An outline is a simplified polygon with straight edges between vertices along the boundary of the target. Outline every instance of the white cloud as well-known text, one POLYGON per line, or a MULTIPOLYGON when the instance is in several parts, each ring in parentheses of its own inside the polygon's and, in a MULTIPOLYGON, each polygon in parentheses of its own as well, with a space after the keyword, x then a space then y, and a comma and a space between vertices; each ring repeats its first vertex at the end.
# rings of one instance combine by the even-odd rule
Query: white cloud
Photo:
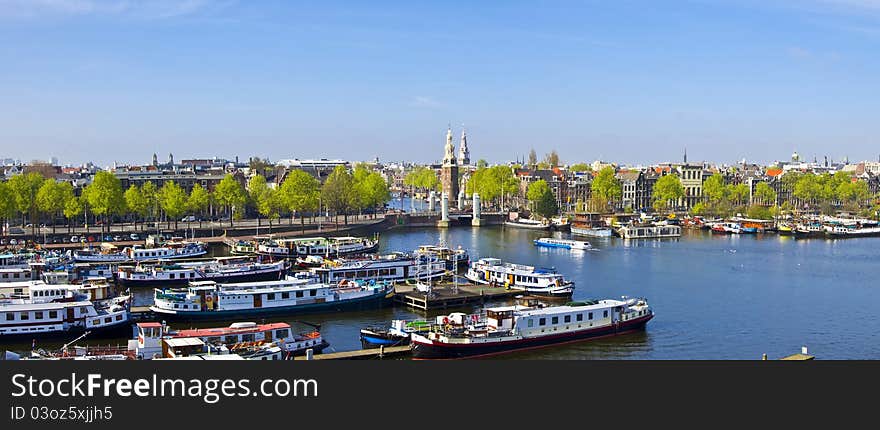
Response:
POLYGON ((429 97, 423 96, 417 96, 408 104, 412 107, 429 108, 434 108, 443 107, 442 103, 439 102, 429 97))

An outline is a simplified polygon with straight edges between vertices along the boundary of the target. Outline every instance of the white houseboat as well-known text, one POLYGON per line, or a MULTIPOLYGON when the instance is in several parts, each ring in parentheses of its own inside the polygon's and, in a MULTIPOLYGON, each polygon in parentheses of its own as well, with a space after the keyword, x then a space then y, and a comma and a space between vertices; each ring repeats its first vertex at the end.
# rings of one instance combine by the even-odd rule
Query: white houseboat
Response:
POLYGON ((212 281, 192 282, 188 288, 154 288, 154 304, 149 308, 162 318, 183 319, 220 319, 279 314, 285 315, 309 312, 327 312, 374 307, 386 304, 393 294, 393 286, 384 284, 365 285, 355 282, 344 282, 337 284, 318 283, 309 278, 289 278, 282 280, 226 284, 219 284, 212 281))
POLYGON ((128 297, 120 297, 106 300, 90 301, 92 294, 102 297, 107 293, 98 286, 91 288, 73 285, 49 285, 39 281, 34 281, 20 287, 22 294, 0 299, 0 339, 41 336, 66 335, 80 331, 98 332, 105 334, 128 330, 129 313, 127 305, 128 297))
POLYGON ((677 225, 633 225, 621 227, 617 230, 620 236, 625 239, 643 239, 666 238, 673 238, 681 236, 681 227, 677 225))
POLYGON ((74 260, 78 262, 101 263, 122 263, 134 261, 153 261, 165 259, 181 259, 192 258, 204 255, 208 252, 205 243, 195 242, 187 242, 179 245, 154 248, 145 248, 140 246, 128 247, 118 252, 104 252, 87 249, 76 251, 73 256, 74 260))
POLYGON ((447 272, 446 262, 441 260, 435 256, 427 254, 413 256, 402 253, 394 253, 389 255, 375 256, 368 258, 327 260, 322 267, 311 268, 310 272, 321 282, 334 284, 346 280, 388 282, 411 280, 427 281, 444 276, 447 272))
POLYGON ((501 354, 515 351, 539 348, 616 335, 643 329, 648 321, 655 315, 645 299, 627 299, 623 300, 606 300, 575 302, 560 306, 525 306, 521 305, 487 308, 484 313, 469 315, 458 314, 447 317, 441 316, 429 332, 412 332, 410 341, 414 359, 454 359, 501 354))
POLYGON ((300 256, 314 255, 327 256, 339 256, 349 254, 367 253, 375 251, 378 247, 378 238, 340 237, 325 238, 321 237, 307 238, 275 239, 263 241, 257 247, 257 254, 283 258, 294 258, 300 256))
POLYGON ((222 259, 209 262, 198 262, 128 267, 123 266, 118 269, 117 280, 120 285, 128 287, 149 286, 154 287, 158 286, 185 285, 192 281, 241 282, 247 282, 273 280, 282 279, 286 270, 286 263, 282 261, 271 263, 248 262, 242 263, 224 263, 222 259))
POLYGON ((465 277, 474 282, 482 284, 492 284, 502 286, 536 295, 563 297, 571 296, 574 288, 574 282, 567 280, 553 269, 540 268, 524 265, 508 263, 496 258, 483 258, 471 263, 465 277))
POLYGON ((540 238, 533 241, 536 246, 545 247, 587 251, 594 249, 590 243, 585 241, 570 240, 566 239, 546 238, 540 238))

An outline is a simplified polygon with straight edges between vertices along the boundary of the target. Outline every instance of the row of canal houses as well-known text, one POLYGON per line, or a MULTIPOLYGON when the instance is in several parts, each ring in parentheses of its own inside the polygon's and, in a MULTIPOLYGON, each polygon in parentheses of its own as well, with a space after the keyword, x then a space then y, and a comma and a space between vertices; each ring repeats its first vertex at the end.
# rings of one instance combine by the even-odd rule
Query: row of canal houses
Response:
POLYGON ((686 153, 681 163, 661 163, 647 167, 637 166, 624 166, 598 161, 593 163, 591 172, 573 172, 561 167, 543 169, 523 167, 514 169, 515 176, 520 179, 520 198, 524 197, 529 184, 538 180, 545 180, 553 191, 560 209, 567 212, 590 210, 577 207, 578 202, 589 202, 592 195, 591 187, 594 176, 604 167, 609 166, 615 169, 615 176, 621 183, 621 197, 610 207, 615 211, 652 211, 654 185, 661 176, 675 173, 680 179, 686 195, 681 201, 679 209, 687 210, 703 200, 703 182, 716 173, 722 175, 727 184, 745 184, 749 186, 749 203, 757 203, 753 197, 757 184, 765 181, 777 194, 779 204, 786 201, 797 203, 792 195, 792 190, 782 179, 787 172, 802 172, 818 174, 845 171, 851 172, 856 180, 866 181, 872 194, 880 191, 880 162, 863 161, 859 163, 835 162, 829 160, 808 162, 802 161, 796 152, 790 161, 777 161, 768 166, 743 161, 735 165, 715 165, 705 162, 688 162, 686 153))

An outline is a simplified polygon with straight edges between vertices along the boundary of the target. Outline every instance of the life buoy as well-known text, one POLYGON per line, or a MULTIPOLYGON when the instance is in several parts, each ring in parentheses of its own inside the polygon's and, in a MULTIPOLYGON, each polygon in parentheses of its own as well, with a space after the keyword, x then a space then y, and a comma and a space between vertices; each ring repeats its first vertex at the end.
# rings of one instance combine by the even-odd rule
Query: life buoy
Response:
POLYGON ((443 320, 443 324, 447 324, 449 323, 449 319, 448 317, 444 317, 443 320))

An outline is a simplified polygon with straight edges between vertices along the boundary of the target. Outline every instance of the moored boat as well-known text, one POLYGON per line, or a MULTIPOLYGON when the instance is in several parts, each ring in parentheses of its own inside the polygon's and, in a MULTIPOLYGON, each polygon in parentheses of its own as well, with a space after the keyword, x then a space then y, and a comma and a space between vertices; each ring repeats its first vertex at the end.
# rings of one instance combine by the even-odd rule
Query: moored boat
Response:
POLYGON ((217 260, 209 262, 183 263, 128 267, 119 267, 117 274, 117 280, 120 285, 127 287, 184 285, 193 281, 213 281, 226 283, 264 281, 282 279, 286 270, 286 263, 282 261, 271 263, 261 263, 255 262, 222 264, 217 260))
POLYGON ((630 225, 621 227, 617 231, 621 238, 628 239, 645 239, 668 238, 681 237, 681 227, 678 225, 630 225))
POLYGON ((559 306, 525 306, 519 305, 487 308, 484 313, 465 316, 459 319, 434 324, 428 332, 410 334, 413 357, 417 359, 456 359, 486 356, 571 343, 621 334, 643 329, 655 315, 645 299, 628 299, 622 300, 606 300, 574 302, 559 306))
POLYGON ((476 283, 503 286, 510 289, 519 290, 535 295, 555 297, 571 297, 574 287, 574 282, 567 280, 553 269, 543 268, 504 262, 496 258, 482 258, 471 263, 469 268, 464 277, 476 283))
POLYGON ((511 227, 527 229, 538 230, 548 230, 551 228, 551 224, 547 223, 537 220, 519 218, 515 220, 507 220, 504 222, 504 226, 511 227))
POLYGON ((387 327, 375 326, 367 327, 360 330, 360 339, 363 348, 372 348, 382 346, 391 346, 406 345, 410 343, 410 338, 412 333, 416 333, 425 332, 430 329, 431 321, 423 320, 392 320, 391 324, 387 327))
POLYGON ((154 304, 149 308, 163 318, 176 319, 198 319, 217 320, 252 316, 273 315, 288 315, 310 312, 326 312, 377 307, 388 303, 394 291, 391 285, 383 283, 362 283, 346 281, 335 284, 319 283, 312 277, 288 278, 280 280, 242 283, 219 284, 213 281, 193 282, 186 288, 154 288, 154 304))
POLYGON ((608 238, 612 237, 613 233, 612 229, 607 227, 578 227, 573 224, 570 228, 571 234, 576 235, 589 237, 604 238, 608 238))
POLYGON ((310 238, 272 239, 261 242, 257 248, 257 254, 283 258, 292 258, 311 255, 330 257, 335 257, 350 254, 358 254, 374 252, 378 247, 378 237, 373 238, 347 237, 332 237, 328 238, 318 237, 310 238))
POLYGON ((238 322, 225 327, 200 328, 173 330, 164 324, 156 322, 137 323, 137 337, 129 342, 128 350, 139 359, 149 359, 159 356, 167 356, 168 343, 162 341, 168 339, 198 339, 207 345, 215 349, 225 348, 232 352, 269 344, 277 345, 285 352, 287 357, 305 354, 306 350, 311 349, 318 354, 330 345, 317 329, 304 333, 295 333, 289 323, 283 322, 260 324, 253 322, 238 322))
POLYGON ((540 238, 533 241, 536 246, 558 248, 577 250, 595 250, 590 243, 585 241, 570 240, 566 239, 546 238, 540 238))

